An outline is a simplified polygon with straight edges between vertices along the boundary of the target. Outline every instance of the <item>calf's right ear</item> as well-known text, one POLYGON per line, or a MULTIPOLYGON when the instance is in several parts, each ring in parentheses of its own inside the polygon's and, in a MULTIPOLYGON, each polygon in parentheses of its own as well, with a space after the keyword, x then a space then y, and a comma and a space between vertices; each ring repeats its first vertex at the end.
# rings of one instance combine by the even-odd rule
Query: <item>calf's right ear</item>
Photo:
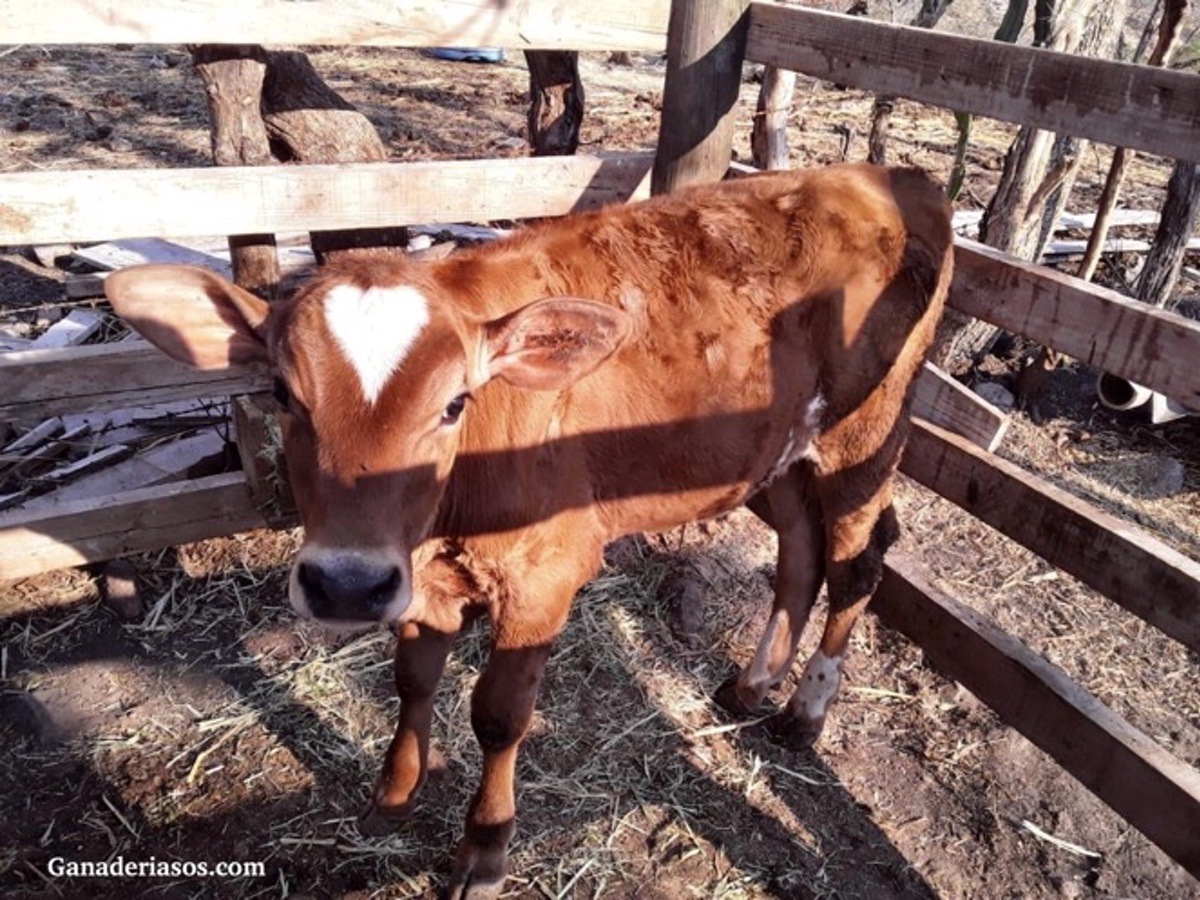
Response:
POLYGON ((203 267, 154 264, 131 267, 112 273, 105 281, 105 293, 119 316, 154 345, 173 358, 201 369, 222 369, 232 365, 266 360, 268 356, 264 326, 271 307, 258 297, 203 267))

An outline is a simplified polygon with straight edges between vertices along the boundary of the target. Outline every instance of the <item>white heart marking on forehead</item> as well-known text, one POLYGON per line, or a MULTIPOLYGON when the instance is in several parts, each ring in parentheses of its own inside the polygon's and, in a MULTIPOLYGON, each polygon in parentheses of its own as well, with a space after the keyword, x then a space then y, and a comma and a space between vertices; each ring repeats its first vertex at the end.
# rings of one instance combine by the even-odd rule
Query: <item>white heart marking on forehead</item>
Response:
POLYGON ((427 301, 419 291, 407 286, 362 289, 351 285, 338 285, 329 290, 324 302, 324 313, 327 325, 345 357, 358 375, 364 396, 369 403, 374 404, 391 376, 399 366, 429 319, 427 301))

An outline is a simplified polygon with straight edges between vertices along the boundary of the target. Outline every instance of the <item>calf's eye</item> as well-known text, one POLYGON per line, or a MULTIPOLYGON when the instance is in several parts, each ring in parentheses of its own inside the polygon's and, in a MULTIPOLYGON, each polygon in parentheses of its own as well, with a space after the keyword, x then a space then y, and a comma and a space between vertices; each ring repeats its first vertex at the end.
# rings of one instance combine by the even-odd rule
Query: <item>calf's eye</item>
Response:
POLYGON ((470 398, 470 394, 464 392, 453 399, 448 405, 442 413, 441 422, 444 425, 452 425, 456 423, 461 416, 467 402, 470 398))

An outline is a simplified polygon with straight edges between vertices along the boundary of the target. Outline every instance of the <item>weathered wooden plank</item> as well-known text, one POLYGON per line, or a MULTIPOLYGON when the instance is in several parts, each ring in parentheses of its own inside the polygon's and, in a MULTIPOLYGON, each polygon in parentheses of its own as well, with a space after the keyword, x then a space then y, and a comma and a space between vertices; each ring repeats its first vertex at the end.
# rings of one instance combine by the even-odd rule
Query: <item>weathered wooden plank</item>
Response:
POLYGON ((0 245, 43 243, 50 237, 80 241, 179 234, 239 234, 383 227, 430 223, 553 216, 647 195, 652 155, 640 154, 430 162, 174 169, 51 171, 0 174, 0 245))
POLYGON ((1193 650, 1200 652, 1200 564, 1173 550, 1148 533, 1109 514, 1006 461, 985 452, 955 434, 918 420, 914 425, 901 466, 902 472, 1038 554, 1044 559, 1082 581, 1193 650))
POLYGON ((345 44, 383 46, 494 46, 525 49, 660 51, 664 49, 669 0, 608 0, 604 3, 563 4, 560 0, 524 0, 520 3, 500 3, 495 0, 442 0, 436 4, 414 0, 246 0, 140 0, 135 4, 111 0, 58 0, 51 15, 44 7, 21 0, 0 0, 0 21, 5 22, 1 41, 14 44, 111 43, 252 43, 302 45, 345 44))
POLYGON ((933 364, 927 362, 916 381, 914 395, 913 414, 964 437, 988 451, 995 451, 1010 424, 1008 416, 933 364))
POLYGON ((46 571, 263 527, 263 520, 252 501, 243 475, 239 472, 135 491, 125 494, 78 501, 44 512, 26 514, 19 510, 0 513, 0 582, 22 578, 46 571))
POLYGON ((73 255, 100 269, 111 271, 130 266, 154 263, 201 266, 217 272, 227 278, 232 278, 232 268, 227 249, 225 259, 159 237, 127 239, 100 244, 76 250, 73 255))
POLYGON ((858 88, 904 97, 946 108, 1048 129, 1173 158, 1200 161, 1200 75, 1084 57, 829 13, 811 9, 752 3, 746 58, 858 88))
POLYGON ((80 424, 24 452, 11 455, 7 453, 0 457, 0 475, 6 478, 25 476, 44 468, 48 464, 67 454, 72 448, 72 443, 86 437, 90 429, 87 425, 80 424))
POLYGON ((174 361, 148 343, 138 342, 38 351, 21 351, 0 356, 0 420, 25 420, 78 412, 125 408, 202 397, 217 397, 266 389, 270 383, 264 368, 249 366, 217 371, 200 371, 174 361))
POLYGON ((60 349, 81 344, 98 331, 103 324, 104 316, 95 310, 75 309, 53 324, 43 333, 30 343, 27 349, 34 350, 60 349))
POLYGON ((675 0, 671 5, 667 60, 658 147, 655 161, 652 190, 655 194, 666 193, 688 185, 721 180, 727 170, 732 151, 734 110, 739 96, 749 0, 675 0))
POLYGON ((104 468, 128 457, 134 451, 129 447, 118 443, 101 449, 79 459, 38 476, 38 482, 53 484, 62 484, 104 468))
MULTIPOLYGON (((1048 242, 1043 255, 1044 259, 1050 259, 1085 255, 1087 240, 1065 239, 1056 239, 1048 242)), ((1147 253, 1151 247, 1150 242, 1137 239, 1117 238, 1109 238, 1104 243, 1102 252, 1106 254, 1121 253, 1147 253)))
POLYGON ((1139 302, 1107 289, 1037 265, 1027 263, 974 241, 956 237, 955 269, 949 304, 956 309, 1031 338, 1109 372, 1154 389, 1192 409, 1200 409, 1200 324, 1139 302))
POLYGON ((1100 702, 1061 671, 982 615, 934 588, 913 561, 893 551, 872 606, 885 623, 912 638, 939 667, 994 709, 999 716, 1060 763, 1068 772, 1191 873, 1200 876, 1200 772, 1177 759, 1100 702))
POLYGON ((17 457, 49 440, 63 434, 65 426, 61 419, 55 417, 42 422, 0 449, 0 457, 17 457))

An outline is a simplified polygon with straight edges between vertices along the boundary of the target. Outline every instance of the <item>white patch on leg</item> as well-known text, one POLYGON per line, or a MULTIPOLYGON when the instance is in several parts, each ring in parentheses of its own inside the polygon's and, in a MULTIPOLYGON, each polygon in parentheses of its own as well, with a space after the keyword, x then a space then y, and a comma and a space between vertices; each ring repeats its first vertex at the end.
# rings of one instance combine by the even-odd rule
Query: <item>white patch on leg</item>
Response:
POLYGON ((830 705, 837 695, 841 677, 842 657, 828 657, 818 649, 808 662, 801 677, 799 686, 789 703, 790 709, 796 714, 810 722, 822 721, 830 705))
POLYGON ((392 375, 399 366, 429 319, 427 300, 419 291, 407 286, 362 289, 352 285, 338 285, 329 290, 324 303, 324 312, 327 325, 346 359, 358 375, 364 396, 368 403, 374 404, 392 375))

